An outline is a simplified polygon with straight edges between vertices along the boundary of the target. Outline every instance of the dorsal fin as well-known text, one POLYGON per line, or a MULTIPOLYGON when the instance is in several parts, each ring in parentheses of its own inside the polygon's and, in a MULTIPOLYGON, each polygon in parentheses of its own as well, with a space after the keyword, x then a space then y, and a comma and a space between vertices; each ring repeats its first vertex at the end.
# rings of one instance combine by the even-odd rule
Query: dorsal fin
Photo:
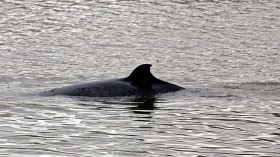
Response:
POLYGON ((132 81, 132 85, 137 87, 140 88, 150 88, 157 79, 154 77, 150 71, 151 64, 142 64, 133 70, 132 73, 125 79, 132 81))

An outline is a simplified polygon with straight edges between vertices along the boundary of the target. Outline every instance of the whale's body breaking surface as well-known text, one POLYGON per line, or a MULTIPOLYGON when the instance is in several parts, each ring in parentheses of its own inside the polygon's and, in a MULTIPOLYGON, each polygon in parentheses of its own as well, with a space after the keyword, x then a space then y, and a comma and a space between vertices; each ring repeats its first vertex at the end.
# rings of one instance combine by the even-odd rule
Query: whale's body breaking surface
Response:
POLYGON ((184 89, 184 88, 155 78, 150 71, 150 67, 153 65, 147 64, 143 64, 134 69, 133 71, 128 77, 124 78, 99 81, 92 82, 74 85, 58 88, 52 89, 52 90, 40 93, 40 95, 47 96, 63 95, 72 96, 96 97, 108 97, 131 96, 146 96, 159 94, 178 91, 184 89))

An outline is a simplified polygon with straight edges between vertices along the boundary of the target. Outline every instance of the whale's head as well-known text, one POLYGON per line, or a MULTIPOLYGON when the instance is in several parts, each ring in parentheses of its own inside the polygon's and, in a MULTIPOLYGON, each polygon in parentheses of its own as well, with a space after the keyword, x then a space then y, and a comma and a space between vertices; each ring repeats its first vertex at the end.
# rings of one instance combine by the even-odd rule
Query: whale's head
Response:
POLYGON ((137 87, 140 88, 150 88, 157 79, 152 74, 150 70, 151 64, 142 64, 133 70, 132 72, 126 79, 132 82, 132 85, 137 87))

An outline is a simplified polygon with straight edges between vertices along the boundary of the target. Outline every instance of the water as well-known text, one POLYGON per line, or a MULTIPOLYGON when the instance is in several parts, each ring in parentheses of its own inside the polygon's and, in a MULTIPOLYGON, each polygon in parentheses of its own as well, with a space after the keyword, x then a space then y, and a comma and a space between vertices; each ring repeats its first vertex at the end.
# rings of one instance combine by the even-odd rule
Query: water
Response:
POLYGON ((242 0, 212 1, 184 1, 180 0, 160 1, 65 1, 23 1, 11 0, 0 2, 0 86, 0 156, 7 156, 207 156, 280 156, 280 106, 279 55, 280 39, 280 5, 278 1, 252 1, 242 0), (153 64, 152 71, 158 78, 180 85, 188 89, 182 92, 162 95, 152 98, 99 98, 39 97, 36 93, 56 87, 107 78, 125 77, 137 66, 143 63, 153 64))

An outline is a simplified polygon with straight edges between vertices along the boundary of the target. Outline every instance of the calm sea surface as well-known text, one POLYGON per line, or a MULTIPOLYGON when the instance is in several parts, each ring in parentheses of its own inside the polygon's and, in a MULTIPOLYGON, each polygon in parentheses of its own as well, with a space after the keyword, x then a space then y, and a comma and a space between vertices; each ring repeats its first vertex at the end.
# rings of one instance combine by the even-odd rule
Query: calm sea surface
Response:
POLYGON ((52 0, 42 1, 1 0, 0 6, 0 156, 66 156, 156 156, 160 157, 199 156, 280 156, 280 2, 276 0, 148 0, 131 1, 107 0, 89 1, 85 0, 61 1, 52 0), (100 98, 40 97, 37 93, 57 87, 91 81, 128 76, 135 67, 144 63, 153 64, 152 71, 155 76, 163 80, 185 87, 185 91, 157 96, 153 98, 130 97, 118 98, 100 98))

